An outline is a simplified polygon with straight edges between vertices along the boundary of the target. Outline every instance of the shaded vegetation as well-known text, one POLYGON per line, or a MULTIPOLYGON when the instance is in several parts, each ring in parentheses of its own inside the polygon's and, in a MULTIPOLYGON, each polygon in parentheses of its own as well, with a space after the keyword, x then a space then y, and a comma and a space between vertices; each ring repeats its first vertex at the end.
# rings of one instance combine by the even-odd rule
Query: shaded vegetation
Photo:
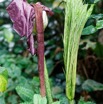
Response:
MULTIPOLYGON (((0 65, 1 67, 5 67, 8 71, 8 84, 7 89, 4 93, 0 93, 0 104, 17 104, 21 103, 25 99, 29 102, 34 93, 36 94, 40 93, 39 90, 40 85, 39 84, 38 70, 37 63, 37 57, 33 56, 33 58, 29 53, 26 47, 27 47, 26 40, 25 38, 20 38, 17 33, 13 30, 12 25, 12 23, 6 10, 7 5, 9 4, 11 0, 5 0, 2 2, 0 2, 0 65), (22 91, 24 91, 23 93, 29 92, 26 95, 30 92, 31 94, 28 99, 28 96, 23 96, 19 96, 22 91)), ((92 14, 89 18, 83 30, 79 46, 78 60, 77 73, 75 99, 76 103, 81 104, 102 104, 103 102, 103 82, 102 78, 103 74, 103 1, 101 0, 95 0, 96 3, 92 14)), ((64 19, 65 13, 64 8, 65 4, 66 3, 61 0, 39 0, 41 2, 45 5, 53 9, 54 15, 51 17, 49 17, 49 22, 48 26, 45 31, 45 57, 46 55, 47 68, 49 73, 51 88, 52 88, 53 100, 56 101, 60 98, 61 104, 68 104, 68 100, 65 95, 65 79, 63 57, 63 42, 62 40, 64 31, 64 19)), ((94 3, 94 0, 85 0, 86 2, 91 4, 94 3)), ((29 3, 33 2, 34 3, 38 1, 38 0, 28 0, 29 3)))

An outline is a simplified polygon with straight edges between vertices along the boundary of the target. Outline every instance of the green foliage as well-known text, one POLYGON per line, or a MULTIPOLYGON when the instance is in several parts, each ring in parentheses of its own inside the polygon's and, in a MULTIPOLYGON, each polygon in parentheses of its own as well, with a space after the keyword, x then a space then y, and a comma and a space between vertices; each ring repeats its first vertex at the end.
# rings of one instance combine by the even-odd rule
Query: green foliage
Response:
POLYGON ((96 19, 96 21, 103 18, 103 14, 93 14, 89 17, 95 19, 96 19))
POLYGON ((88 79, 88 80, 85 81, 82 85, 82 89, 87 91, 90 92, 95 91, 99 91, 103 90, 103 84, 97 82, 93 80, 88 79))
POLYGON ((97 104, 91 101, 89 101, 85 102, 83 98, 81 97, 78 103, 79 104, 97 104))
MULTIPOLYGON (((91 25, 86 27, 86 28, 83 29, 82 35, 89 35, 94 33, 98 31, 98 30, 103 28, 103 20, 97 20, 96 22, 96 26, 91 25)), ((101 18, 99 17, 93 17, 96 18, 101 18)), ((100 14, 100 16, 101 16, 101 15, 100 14)))
POLYGON ((83 29, 82 35, 89 35, 94 33, 98 30, 92 25, 89 26, 83 29))
MULTIPOLYGON (((48 104, 47 101, 46 97, 40 97, 42 96, 38 94, 34 94, 34 96, 33 100, 34 104, 48 104)), ((57 101, 53 103, 50 104, 61 104, 59 103, 61 102, 57 101)))
POLYGON ((2 104, 6 104, 5 101, 4 97, 0 96, 0 103, 2 104))
POLYGON ((99 20, 98 22, 97 20, 96 28, 98 29, 102 29, 103 27, 103 20, 99 20))
POLYGON ((101 43, 97 42, 95 46, 94 53, 99 57, 103 58, 103 45, 101 43))
POLYGON ((37 94, 35 94, 33 100, 34 104, 47 104, 47 101, 46 97, 41 97, 41 95, 37 94))
POLYGON ((11 33, 13 32, 11 32, 7 29, 2 30, 4 31, 4 36, 7 42, 11 42, 13 40, 13 36, 15 36, 11 33))
POLYGON ((91 4, 93 4, 99 2, 101 0, 84 0, 91 4))
POLYGON ((34 98, 33 97, 34 94, 32 90, 28 89, 23 86, 17 86, 16 89, 17 92, 22 99, 22 100, 26 101, 30 101, 34 98))
POLYGON ((100 1, 101 0, 94 0, 94 3, 96 3, 100 1))
POLYGON ((4 76, 6 80, 7 78, 8 80, 8 72, 6 68, 4 67, 0 67, 0 74, 4 76))
POLYGON ((60 104, 60 101, 55 101, 57 102, 51 103, 54 104, 60 104))
POLYGON ((31 102, 25 102, 23 103, 19 103, 22 104, 34 104, 31 102))

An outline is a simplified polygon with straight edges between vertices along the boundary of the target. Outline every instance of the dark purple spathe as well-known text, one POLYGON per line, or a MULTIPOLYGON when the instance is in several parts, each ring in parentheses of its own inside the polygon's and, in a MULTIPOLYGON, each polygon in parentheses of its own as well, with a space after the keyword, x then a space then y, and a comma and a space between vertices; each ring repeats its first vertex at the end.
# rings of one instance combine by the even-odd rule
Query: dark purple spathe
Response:
POLYGON ((33 20, 35 16, 34 17, 35 14, 34 9, 31 5, 26 2, 26 0, 13 0, 7 8, 8 14, 9 12, 10 17, 14 24, 14 28, 17 33, 21 36, 27 36, 27 37, 32 33, 33 27, 33 20))
POLYGON ((34 40, 32 35, 31 37, 32 34, 33 28, 33 23, 34 25, 33 21, 35 17, 35 15, 34 8, 29 4, 28 4, 26 0, 13 0, 7 8, 7 10, 13 23, 14 30, 22 37, 25 36, 28 38, 29 48, 32 54, 34 54, 34 46, 33 48, 34 44, 34 40), (32 50, 31 48, 32 46, 32 50))
POLYGON ((28 47, 30 51, 32 54, 33 55, 35 54, 34 41, 33 35, 32 34, 34 26, 35 16, 35 11, 34 6, 37 5, 41 7, 42 7, 43 11, 45 11, 48 13, 46 14, 53 15, 53 12, 47 7, 43 5, 39 2, 38 1, 35 5, 31 5, 25 0, 12 0, 12 1, 7 8, 7 10, 13 23, 14 30, 22 37, 25 36, 27 37, 27 41, 28 47))

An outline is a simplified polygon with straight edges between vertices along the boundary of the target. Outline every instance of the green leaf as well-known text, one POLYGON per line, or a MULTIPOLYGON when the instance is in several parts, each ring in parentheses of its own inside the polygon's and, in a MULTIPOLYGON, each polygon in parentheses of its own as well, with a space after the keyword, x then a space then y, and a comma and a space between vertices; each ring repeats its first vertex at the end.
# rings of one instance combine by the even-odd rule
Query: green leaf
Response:
POLYGON ((97 20, 98 20, 102 18, 103 18, 103 14, 95 14, 97 15, 94 14, 89 17, 97 20))
POLYGON ((32 90, 28 89, 23 86, 17 86, 16 89, 17 92, 22 99, 22 100, 27 101, 31 101, 33 98, 34 92, 32 90))
POLYGON ((94 3, 96 3, 100 1, 101 0, 94 0, 94 3))
POLYGON ((94 53, 99 57, 103 58, 103 45, 97 42, 96 45, 95 50, 94 48, 94 53))
POLYGON ((82 35, 89 35, 94 33, 98 30, 92 25, 89 26, 83 29, 82 35))
POLYGON ((47 68, 48 70, 49 68, 48 72, 49 76, 52 72, 53 70, 54 65, 53 67, 54 63, 53 60, 50 59, 46 60, 47 68))
POLYGON ((6 104, 5 100, 3 96, 0 96, 0 104, 6 104))
POLYGON ((99 20, 98 22, 97 20, 96 27, 98 29, 102 29, 103 27, 103 20, 99 20))
POLYGON ((10 71, 8 71, 11 78, 16 78, 20 76, 21 75, 21 71, 19 67, 15 64, 11 64, 10 66, 10 63, 8 63, 10 68, 7 69, 10 71))
POLYGON ((7 79, 8 79, 8 71, 6 70, 5 69, 2 73, 3 76, 7 79))
POLYGON ((11 42, 12 41, 14 36, 11 31, 7 30, 9 29, 4 29, 3 33, 4 31, 4 36, 7 42, 11 42))
POLYGON ((17 104, 18 102, 18 96, 14 94, 12 94, 12 95, 8 97, 8 102, 11 104, 17 104))
POLYGON ((34 86, 39 87, 40 86, 40 82, 39 84, 40 80, 39 77, 35 77, 37 76, 33 77, 32 84, 33 82, 34 86))
POLYGON ((34 104, 47 104, 47 101, 46 97, 41 97, 41 95, 37 94, 35 94, 33 100, 34 104))
POLYGON ((83 97, 81 97, 78 103, 79 104, 96 104, 94 102, 90 101, 85 102, 83 97))
POLYGON ((31 102, 25 102, 23 103, 19 103, 22 104, 34 104, 31 102))
POLYGON ((100 1, 101 0, 86 0, 88 4, 89 3, 90 4, 94 4, 100 1))
POLYGON ((93 80, 88 79, 88 80, 85 81, 82 86, 82 89, 88 91, 88 92, 97 91, 102 91, 103 89, 103 84, 100 83, 93 80))
POLYGON ((7 80, 8 78, 8 72, 5 67, 0 67, 0 74, 3 75, 7 80))
POLYGON ((69 102, 68 98, 63 96, 60 100, 60 104, 69 104, 69 102))
POLYGON ((4 92, 6 90, 8 82, 8 72, 5 67, 0 67, 0 92, 4 92))
POLYGON ((60 104, 60 101, 55 101, 57 102, 51 103, 54 104, 60 104))
POLYGON ((4 78, 6 77, 1 74, 0 75, 0 92, 4 92, 6 90, 8 81, 6 80, 8 79, 4 78))

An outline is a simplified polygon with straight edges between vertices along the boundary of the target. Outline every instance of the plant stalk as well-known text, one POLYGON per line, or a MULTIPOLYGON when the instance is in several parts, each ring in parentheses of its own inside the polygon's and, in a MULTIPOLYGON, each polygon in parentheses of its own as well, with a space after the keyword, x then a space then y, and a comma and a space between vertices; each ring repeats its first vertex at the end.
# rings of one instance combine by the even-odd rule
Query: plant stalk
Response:
POLYGON ((44 71, 44 33, 43 24, 43 20, 42 15, 43 9, 40 5, 36 4, 34 6, 36 17, 36 23, 37 37, 38 46, 37 47, 38 62, 39 77, 40 79, 40 92, 42 97, 44 97, 46 94, 45 90, 45 86, 44 71))

